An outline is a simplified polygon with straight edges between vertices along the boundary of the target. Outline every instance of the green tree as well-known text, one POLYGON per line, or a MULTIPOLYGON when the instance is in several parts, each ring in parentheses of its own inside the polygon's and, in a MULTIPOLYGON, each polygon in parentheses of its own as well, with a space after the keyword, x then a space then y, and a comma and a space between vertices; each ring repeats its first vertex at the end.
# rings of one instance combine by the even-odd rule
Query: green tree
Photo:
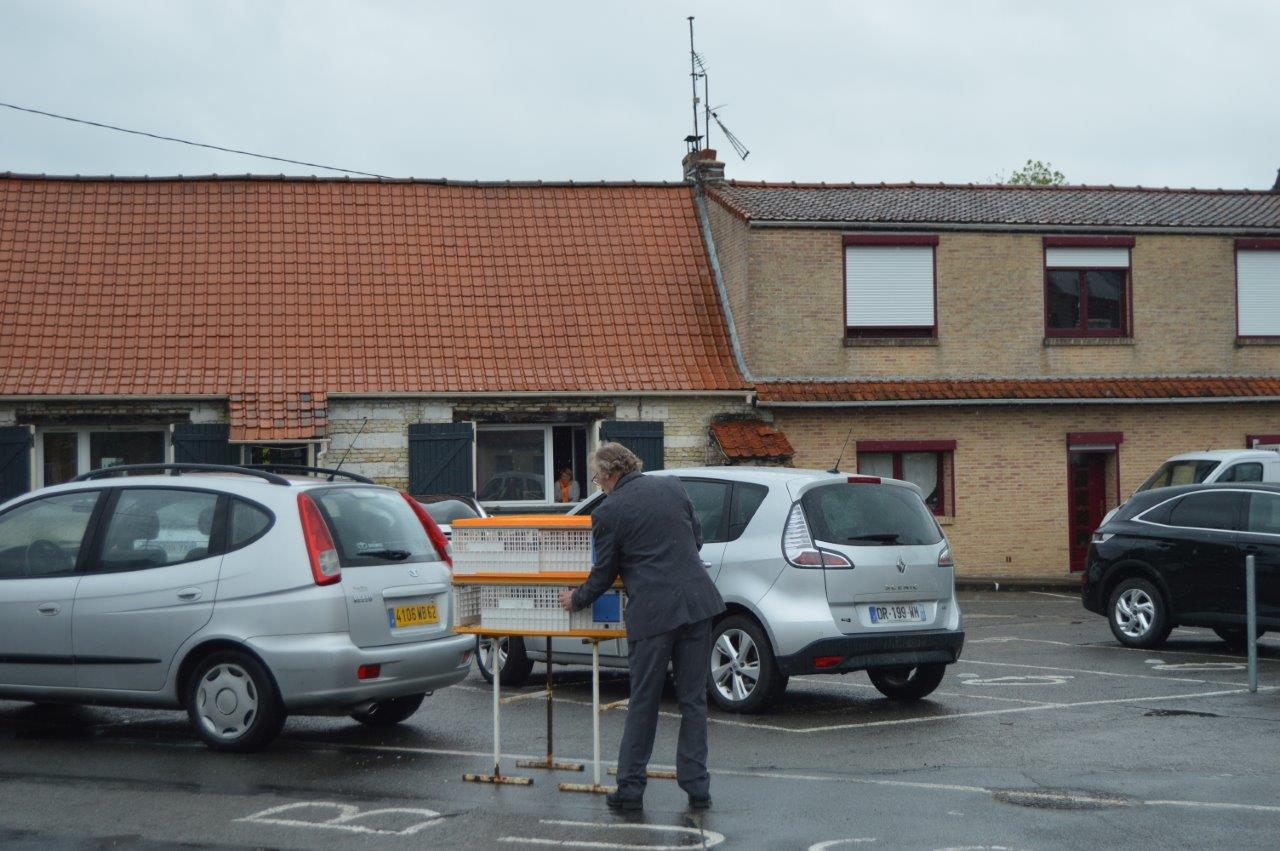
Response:
POLYGON ((1023 166, 1008 176, 998 175, 996 182, 1019 185, 1063 185, 1068 181, 1063 173, 1053 168, 1051 163, 1028 159, 1023 166))

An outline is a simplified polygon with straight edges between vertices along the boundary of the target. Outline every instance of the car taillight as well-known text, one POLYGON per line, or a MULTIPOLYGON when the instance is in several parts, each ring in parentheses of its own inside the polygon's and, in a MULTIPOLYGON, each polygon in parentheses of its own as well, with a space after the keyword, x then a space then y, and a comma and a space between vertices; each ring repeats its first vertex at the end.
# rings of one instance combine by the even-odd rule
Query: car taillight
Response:
POLYGON ((852 568, 854 564, 841 554, 817 550, 814 544, 800 504, 796 502, 791 509, 784 531, 782 543, 784 558, 793 566, 809 568, 834 567, 852 568))
POLYGON ((339 582, 341 578, 340 558, 328 527, 318 507, 312 498, 305 493, 299 493, 297 499, 303 532, 315 583, 322 586, 339 582))
POLYGON ((878 484, 882 481, 881 477, 862 475, 854 475, 847 478, 847 483, 856 484, 862 483, 873 484, 878 484))
POLYGON ((401 495, 411 508, 422 524, 432 544, 440 558, 452 568, 451 546, 448 540, 432 517, 419 502, 407 493, 401 491, 401 495))
POLYGON ((949 567, 954 568, 954 560, 948 543, 943 548, 938 557, 937 563, 939 567, 949 567))

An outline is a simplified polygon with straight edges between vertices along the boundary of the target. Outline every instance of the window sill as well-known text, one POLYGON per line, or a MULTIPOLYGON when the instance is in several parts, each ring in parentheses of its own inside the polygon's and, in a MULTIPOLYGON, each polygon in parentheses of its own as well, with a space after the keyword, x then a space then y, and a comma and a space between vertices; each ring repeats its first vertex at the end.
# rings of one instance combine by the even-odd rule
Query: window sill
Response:
POLYGON ((1043 340, 1043 347, 1101 346, 1134 346, 1136 343, 1133 337, 1051 337, 1045 336, 1043 340))
POLYGON ((1236 337, 1235 344, 1237 348, 1259 346, 1280 346, 1280 337, 1236 337))
POLYGON ((956 519, 954 515, 947 516, 941 515, 935 515, 934 519, 936 520, 939 525, 945 527, 954 525, 956 519))
POLYGON ((843 342, 845 348, 876 347, 935 347, 939 345, 937 339, 932 337, 844 337, 843 342))

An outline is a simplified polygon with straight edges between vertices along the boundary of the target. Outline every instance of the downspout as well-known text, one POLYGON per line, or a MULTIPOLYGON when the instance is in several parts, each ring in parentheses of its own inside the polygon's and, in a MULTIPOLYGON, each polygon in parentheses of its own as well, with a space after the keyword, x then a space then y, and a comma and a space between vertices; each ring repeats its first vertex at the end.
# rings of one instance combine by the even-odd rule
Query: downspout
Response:
MULTIPOLYGON (((719 300, 727 323, 733 355, 741 375, 750 383, 754 383, 754 379, 749 371, 742 351, 730 301, 719 264, 713 235, 706 205, 706 200, 701 181, 696 179, 692 185, 694 201, 719 300)), ((754 405, 754 393, 752 393, 752 404, 754 405)))

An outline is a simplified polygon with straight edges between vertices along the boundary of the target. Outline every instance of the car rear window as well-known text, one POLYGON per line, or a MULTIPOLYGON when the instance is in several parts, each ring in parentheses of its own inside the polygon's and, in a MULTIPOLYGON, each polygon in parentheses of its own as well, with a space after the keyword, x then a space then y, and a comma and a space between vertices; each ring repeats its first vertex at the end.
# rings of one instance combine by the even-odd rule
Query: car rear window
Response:
POLYGON ((942 534, 932 514, 914 491, 902 486, 869 484, 834 484, 816 488, 806 493, 802 500, 806 518, 811 526, 815 540, 836 544, 857 546, 886 545, 923 545, 936 544, 942 540, 942 534))
POLYGON ((384 488, 364 487, 319 488, 310 492, 332 532, 343 568, 395 563, 437 561, 439 557, 431 543, 421 522, 398 492, 384 488))
POLYGON ((1201 483, 1218 467, 1220 462, 1213 460, 1182 460, 1165 462, 1136 491, 1140 492, 1156 488, 1201 483))

